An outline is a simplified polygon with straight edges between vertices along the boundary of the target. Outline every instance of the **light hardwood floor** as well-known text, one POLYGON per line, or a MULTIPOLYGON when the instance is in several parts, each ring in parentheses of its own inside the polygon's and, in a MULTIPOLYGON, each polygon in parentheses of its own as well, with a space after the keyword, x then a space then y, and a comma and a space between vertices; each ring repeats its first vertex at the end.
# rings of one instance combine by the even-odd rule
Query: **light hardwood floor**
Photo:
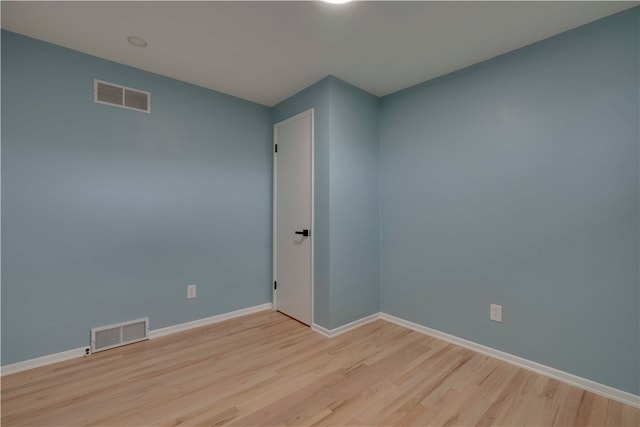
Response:
POLYGON ((281 314, 269 311, 95 354, 88 357, 2 377, 2 426, 31 425, 62 426, 87 425, 222 425, 245 426, 272 425, 385 425, 390 426, 515 425, 639 426, 640 411, 622 404, 381 320, 366 325, 332 339, 325 338, 281 314))

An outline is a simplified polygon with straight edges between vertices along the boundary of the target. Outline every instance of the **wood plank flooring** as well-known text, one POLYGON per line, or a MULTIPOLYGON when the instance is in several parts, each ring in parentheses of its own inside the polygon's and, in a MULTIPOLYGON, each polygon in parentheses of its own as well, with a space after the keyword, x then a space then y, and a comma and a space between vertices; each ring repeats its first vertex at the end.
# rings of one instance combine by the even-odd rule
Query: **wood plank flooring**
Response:
POLYGON ((639 426, 639 410, 499 361, 381 320, 366 325, 332 339, 325 338, 283 315, 268 311, 92 355, 87 357, 3 377, 1 386, 2 426, 52 426, 107 425, 111 426, 190 425, 269 426, 279 425, 492 426, 639 426))

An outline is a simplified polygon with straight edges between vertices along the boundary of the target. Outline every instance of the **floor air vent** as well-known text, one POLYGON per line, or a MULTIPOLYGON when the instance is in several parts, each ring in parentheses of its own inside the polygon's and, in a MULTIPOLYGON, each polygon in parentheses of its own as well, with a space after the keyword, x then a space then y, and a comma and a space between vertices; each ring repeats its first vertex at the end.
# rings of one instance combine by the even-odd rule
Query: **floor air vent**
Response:
POLYGON ((97 352, 132 343, 148 339, 149 323, 148 317, 147 318, 111 325, 91 329, 91 346, 92 352, 97 352))
POLYGON ((139 111, 150 113, 150 94, 151 93, 111 83, 98 80, 94 80, 94 102, 139 111))

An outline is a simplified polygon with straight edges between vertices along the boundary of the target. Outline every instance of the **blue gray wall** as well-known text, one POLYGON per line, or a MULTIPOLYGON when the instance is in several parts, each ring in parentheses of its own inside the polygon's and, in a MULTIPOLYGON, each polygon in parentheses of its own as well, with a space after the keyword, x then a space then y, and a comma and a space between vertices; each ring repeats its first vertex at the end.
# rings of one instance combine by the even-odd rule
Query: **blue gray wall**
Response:
POLYGON ((331 316, 329 327, 334 328, 369 315, 379 311, 378 194, 378 124, 379 98, 333 77, 331 81, 330 104, 330 238, 331 245, 330 258, 331 271, 330 302, 331 316))
POLYGON ((275 106, 272 111, 273 124, 314 107, 314 157, 315 187, 314 222, 314 321, 321 326, 331 329, 379 311, 378 236, 378 122, 379 98, 333 77, 329 76, 275 106))
POLYGON ((270 108, 3 31, 2 40, 2 365, 89 344, 89 328, 149 315, 152 329, 168 326, 271 301, 271 181, 272 169, 270 108), (151 92, 151 115, 93 103, 93 78, 113 82, 151 92), (186 285, 198 284, 198 297, 186 300, 186 285))
POLYGON ((497 58, 383 98, 380 129, 380 256, 381 311, 639 395, 640 393, 639 224, 639 8, 635 8, 497 58), (503 304, 503 324, 489 321, 489 303, 503 304))

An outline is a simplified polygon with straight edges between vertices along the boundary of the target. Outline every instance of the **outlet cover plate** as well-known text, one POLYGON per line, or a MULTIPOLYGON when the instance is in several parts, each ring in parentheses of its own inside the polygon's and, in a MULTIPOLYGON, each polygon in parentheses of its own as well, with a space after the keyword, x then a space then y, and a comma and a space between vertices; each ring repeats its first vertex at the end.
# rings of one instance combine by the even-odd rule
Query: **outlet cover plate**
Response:
POLYGON ((491 304, 490 309, 490 320, 492 320, 498 322, 502 322, 502 306, 500 305, 495 304, 491 304))
POLYGON ((196 292, 197 286, 196 284, 192 284, 187 286, 187 298, 190 299, 196 298, 196 292))

